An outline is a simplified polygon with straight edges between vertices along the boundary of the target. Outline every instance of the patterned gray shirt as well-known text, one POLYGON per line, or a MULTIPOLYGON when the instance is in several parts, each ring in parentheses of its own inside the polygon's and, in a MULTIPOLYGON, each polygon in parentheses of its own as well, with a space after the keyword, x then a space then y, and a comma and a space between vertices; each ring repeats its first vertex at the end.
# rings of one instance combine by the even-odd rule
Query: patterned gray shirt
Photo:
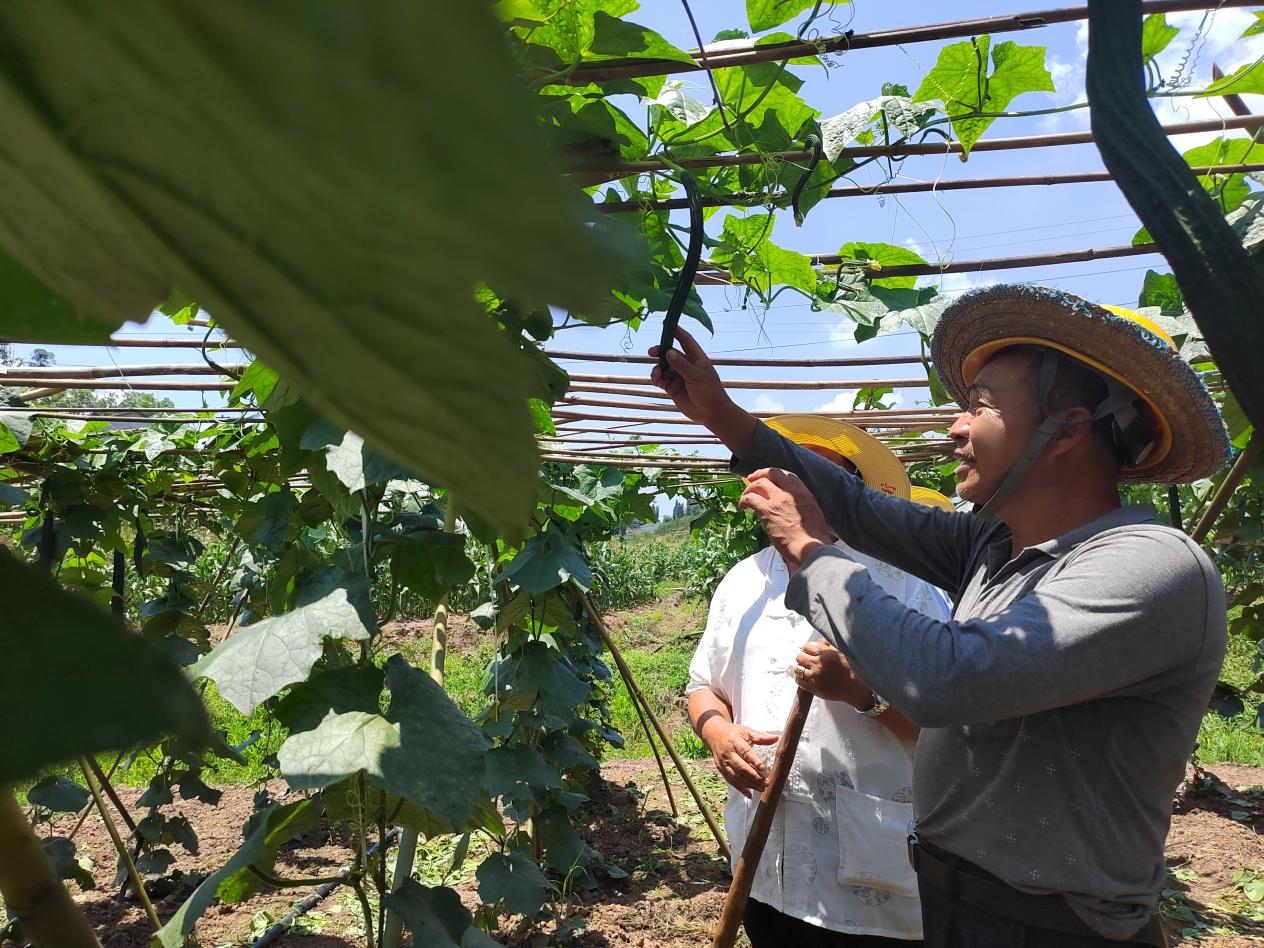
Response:
POLYGON ((918 505, 872 491, 828 462, 759 425, 748 452, 733 465, 741 473, 774 466, 797 472, 817 498, 830 525, 848 544, 955 594, 953 618, 943 622, 918 614, 883 592, 862 567, 826 547, 813 554, 790 582, 785 601, 845 651, 860 677, 923 728, 915 759, 914 795, 920 835, 1027 892, 1063 895, 1084 921, 1107 938, 1126 938, 1146 922, 1164 877, 1163 846, 1170 823, 1170 806, 1223 661, 1226 633, 1225 597, 1220 577, 1209 559, 1186 535, 1159 523, 1150 507, 1123 507, 1077 530, 1010 556, 1011 536, 1004 524, 918 505))

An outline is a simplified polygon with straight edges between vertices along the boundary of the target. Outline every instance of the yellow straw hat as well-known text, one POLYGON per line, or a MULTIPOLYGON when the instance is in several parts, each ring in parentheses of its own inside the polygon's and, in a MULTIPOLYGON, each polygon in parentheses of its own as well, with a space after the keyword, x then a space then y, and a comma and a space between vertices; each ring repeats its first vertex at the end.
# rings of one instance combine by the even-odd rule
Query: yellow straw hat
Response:
POLYGON ((871 488, 887 494, 908 499, 911 486, 906 473, 894 453, 874 437, 856 426, 840 421, 810 414, 784 414, 765 420, 769 427, 797 444, 808 446, 820 446, 837 452, 855 465, 864 483, 871 488))
POLYGON ((915 485, 911 487, 910 500, 923 505, 942 509, 952 512, 956 512, 956 507, 948 497, 938 491, 928 488, 915 485))
POLYGON ((1230 447, 1218 410, 1197 374, 1181 357, 1168 333, 1143 315, 1125 309, 1094 304, 1063 291, 1037 286, 1013 284, 988 287, 965 294, 947 308, 936 328, 932 344, 932 359, 947 389, 963 407, 968 405, 970 388, 978 371, 995 353, 1012 346, 1039 346, 1064 353, 1135 393, 1138 418, 1151 439, 1149 449, 1132 465, 1121 468, 1121 482, 1185 483, 1209 476, 1224 467, 1230 447))

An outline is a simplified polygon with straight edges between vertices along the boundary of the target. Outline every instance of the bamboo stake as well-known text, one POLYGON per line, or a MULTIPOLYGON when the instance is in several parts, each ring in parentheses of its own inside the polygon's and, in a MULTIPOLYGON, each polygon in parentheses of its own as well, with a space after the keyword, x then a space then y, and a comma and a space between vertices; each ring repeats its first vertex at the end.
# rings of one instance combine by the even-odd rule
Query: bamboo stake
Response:
MULTIPOLYGON (((161 930, 162 924, 146 892, 134 861, 102 799, 101 792, 93 776, 93 766, 86 758, 80 757, 80 766, 86 782, 112 841, 125 867, 132 885, 155 931, 161 930)), ((120 807, 120 814, 126 813, 120 807)))
POLYGON ((635 680, 620 651, 610 635, 603 620, 582 588, 572 580, 573 587, 582 605, 599 632, 629 690, 629 694, 642 703, 649 719, 687 787, 712 833, 723 856, 731 861, 731 851, 716 818, 702 796, 686 767, 635 680))
POLYGON ((772 768, 761 795, 726 897, 720 919, 711 942, 712 948, 732 948, 772 824, 813 700, 813 694, 800 688, 796 693, 785 728, 778 744, 772 768))
POLYGON ((12 787, 4 785, 0 787, 0 893, 8 910, 20 920, 27 938, 38 948, 100 948, 100 943, 93 929, 56 874, 18 803, 12 787))
MULTIPOLYGON (((437 603, 434 618, 430 676, 439 686, 443 687, 446 656, 446 638, 449 615, 449 597, 445 592, 437 603)), ((411 876, 420 833, 414 829, 402 828, 399 837, 399 846, 392 881, 392 892, 398 891, 411 876)), ((398 948, 402 935, 403 919, 392 910, 388 910, 382 936, 381 948, 398 948)), ((451 492, 448 493, 443 530, 446 534, 454 532, 457 520, 456 509, 451 492)))
POLYGON ((1191 539, 1200 544, 1205 540, 1214 524, 1229 502, 1237 488, 1260 455, 1264 442, 1257 429, 1252 435, 1248 443, 1236 460, 1213 495, 1207 508, 1190 534, 1191 539))
MULTIPOLYGON (((903 379, 851 380, 847 379, 827 380, 787 380, 725 379, 724 384, 726 389, 782 390, 816 390, 842 388, 857 389, 883 386, 920 388, 927 386, 926 378, 903 379)), ((592 383, 612 384, 632 389, 652 389, 654 397, 669 398, 648 376, 618 375, 589 375, 571 374, 571 381, 584 385, 592 383)), ((646 395, 638 391, 630 391, 625 394, 646 395)), ((571 390, 578 390, 578 385, 572 385, 571 390)))
MULTIPOLYGON (((22 386, 29 386, 36 389, 52 388, 58 391, 66 389, 158 391, 231 391, 237 384, 232 382, 191 382, 139 380, 129 381, 86 379, 32 378, 0 375, 0 384, 16 383, 22 386)), ((23 392, 22 397, 26 400, 40 396, 32 392, 23 392)))
MULTIPOLYGON (((98 348, 180 348, 203 349, 203 344, 200 338, 152 338, 148 339, 114 336, 108 342, 98 344, 82 343, 76 344, 85 346, 94 345, 98 348)), ((209 339, 205 345, 205 349, 243 349, 242 344, 234 340, 226 339, 209 339)), ((13 337, 0 338, 0 344, 29 344, 38 345, 47 344, 46 340, 11 338, 13 337)))

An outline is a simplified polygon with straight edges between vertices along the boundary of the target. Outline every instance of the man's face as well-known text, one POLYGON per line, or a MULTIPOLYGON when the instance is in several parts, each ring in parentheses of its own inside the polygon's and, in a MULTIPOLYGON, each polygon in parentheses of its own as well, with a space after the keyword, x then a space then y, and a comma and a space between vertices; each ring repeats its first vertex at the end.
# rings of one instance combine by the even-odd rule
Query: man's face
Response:
POLYGON ((968 408, 956 420, 948 433, 957 445, 953 455, 961 462, 955 471, 958 496, 979 506, 988 501, 1025 448, 1038 422, 1034 391, 1037 357, 1033 353, 1022 351, 1002 351, 985 364, 978 374, 971 388, 968 408))

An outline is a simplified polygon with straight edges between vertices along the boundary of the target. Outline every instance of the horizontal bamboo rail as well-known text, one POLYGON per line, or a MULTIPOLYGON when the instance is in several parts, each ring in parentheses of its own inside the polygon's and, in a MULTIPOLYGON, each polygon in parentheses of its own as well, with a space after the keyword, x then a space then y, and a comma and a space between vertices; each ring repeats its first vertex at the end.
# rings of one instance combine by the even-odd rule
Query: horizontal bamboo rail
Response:
MULTIPOLYGON (((977 153, 1094 144, 1093 133, 1085 131, 978 140, 970 149, 971 154, 977 153)), ((934 156, 964 153, 960 142, 935 140, 921 143, 898 142, 888 145, 850 146, 842 148, 839 154, 852 158, 934 156)), ((803 164, 811 159, 812 153, 806 150, 790 150, 781 152, 759 152, 726 153, 703 157, 674 159, 673 164, 686 168, 706 168, 764 164, 772 160, 803 164)), ((1194 133, 1247 129, 1253 131, 1264 126, 1264 116, 1230 116, 1222 119, 1190 121, 1162 126, 1164 133, 1171 136, 1194 133)), ((572 164, 569 171, 586 175, 609 174, 612 179, 626 175, 663 171, 665 166, 660 159, 616 161, 592 161, 572 164)))
MULTIPOLYGON (((163 391, 230 391, 236 386, 235 382, 210 382, 155 381, 140 379, 134 381, 126 380, 36 378, 11 377, 0 375, 0 386, 15 384, 32 388, 61 390, 65 389, 163 391)), ((24 393, 25 398, 37 397, 29 393, 24 393)))
MULTIPOLYGON (((692 64, 666 59, 627 59, 578 64, 562 81, 580 85, 618 79, 677 74, 719 68, 914 43, 968 37, 984 33, 998 34, 1025 30, 1086 19, 1087 6, 1076 6, 981 17, 860 33, 852 31, 838 35, 811 40, 796 40, 758 45, 756 41, 739 46, 710 50, 691 50, 692 64)), ((1147 0, 1141 5, 1147 14, 1254 5, 1254 0, 1223 0, 1219 3, 1202 0, 1147 0)))
POLYGON ((196 363, 130 364, 126 365, 91 366, 11 366, 0 369, 0 379, 16 381, 29 379, 61 381, 68 379, 89 379, 118 377, 184 375, 191 376, 223 376, 226 372, 242 372, 249 367, 250 363, 227 363, 217 368, 200 361, 196 363))
MULTIPOLYGON (((876 267, 868 268, 876 277, 915 276, 981 272, 1005 269, 1046 266, 1160 253, 1156 244, 1146 243, 1137 245, 1127 245, 1006 257, 988 258, 952 262, 876 267)), ((846 262, 838 253, 808 255, 811 262, 822 265, 834 265, 846 262)))
MULTIPOLYGON (((112 336, 106 343, 75 343, 76 346, 94 346, 100 348, 180 348, 201 349, 205 346, 200 338, 182 338, 158 337, 147 339, 118 336, 112 336)), ((239 349, 244 348, 242 344, 234 340, 213 338, 206 341, 205 348, 209 350, 220 349, 239 349)), ((0 339, 0 344, 50 345, 46 340, 5 337, 0 339)))
MULTIPOLYGON (((677 425, 700 427, 696 422, 684 417, 670 417, 597 414, 590 412, 569 411, 555 407, 553 417, 555 421, 564 423, 568 421, 624 423, 635 425, 640 424, 677 425)), ((807 414, 847 421, 862 427, 880 427, 883 423, 864 419, 861 412, 859 422, 855 413, 845 413, 813 411, 796 413, 807 414)), ((786 412, 756 411, 751 413, 756 417, 763 418, 775 417, 786 412)), ((954 416, 943 416, 943 420, 950 424, 954 416)), ((939 417, 927 420, 938 421, 939 417)))
MULTIPOLYGON (((135 407, 118 406, 107 409, 112 413, 164 414, 162 413, 201 415, 232 413, 256 413, 259 409, 252 407, 233 407, 227 406, 202 408, 169 406, 135 407)), ((40 416, 55 412, 59 414, 74 413, 84 413, 89 414, 102 411, 101 407, 69 406, 62 406, 51 408, 35 406, 15 406, 2 409, 7 413, 25 413, 40 416)))
MULTIPOLYGON (((895 388, 911 388, 926 387, 927 379, 863 380, 788 380, 724 379, 725 389, 784 390, 815 390, 845 388, 855 389, 887 386, 895 388)), ((656 393, 664 394, 650 378, 642 376, 619 376, 571 375, 572 382, 578 379, 595 382, 653 388, 656 393)))
MULTIPOLYGON (((917 355, 896 356, 846 357, 824 359, 714 357, 710 360, 714 366, 742 367, 798 367, 823 368, 860 367, 888 365, 922 364, 923 358, 917 355)), ((542 353, 557 361, 605 362, 648 365, 657 363, 655 359, 643 354, 601 353, 545 349, 542 353)))
MULTIPOLYGON (((905 182, 888 182, 866 186, 842 186, 828 190, 823 197, 831 199, 966 190, 1050 186, 1087 183, 1107 183, 1114 180, 1108 171, 1072 173, 905 182)), ((596 209, 606 213, 684 209, 689 205, 684 197, 650 201, 618 201, 595 204, 596 209)), ((762 205, 768 202, 769 195, 751 191, 748 195, 729 198, 712 196, 703 198, 703 207, 748 206, 762 205)), ((1190 169, 1197 175, 1219 174, 1224 175, 1264 171, 1264 162, 1222 165, 1198 166, 1190 169)))

